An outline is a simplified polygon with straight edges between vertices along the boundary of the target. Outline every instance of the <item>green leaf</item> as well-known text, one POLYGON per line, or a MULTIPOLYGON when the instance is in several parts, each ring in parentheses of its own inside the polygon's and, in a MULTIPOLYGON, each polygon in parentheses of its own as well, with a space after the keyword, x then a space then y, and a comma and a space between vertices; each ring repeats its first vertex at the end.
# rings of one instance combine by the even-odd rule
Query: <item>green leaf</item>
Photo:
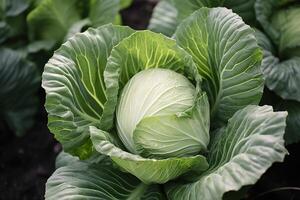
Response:
POLYGON ((85 158, 91 156, 92 146, 87 128, 89 125, 96 125, 105 130, 111 128, 113 115, 115 107, 110 107, 106 103, 107 95, 104 83, 103 72, 106 65, 107 59, 113 47, 123 39, 133 33, 133 30, 127 27, 123 27, 110 25, 106 25, 96 29, 89 28, 85 33, 77 34, 60 47, 46 65, 43 75, 43 81, 42 85, 46 92, 46 109, 48 113, 48 126, 50 130, 62 144, 66 152, 85 158))
POLYGON ((179 46, 180 46, 192 55, 193 59, 197 66, 199 72, 205 80, 203 84, 210 101, 212 115, 214 119, 213 123, 217 124, 224 123, 238 110, 250 104, 258 104, 260 100, 263 90, 263 79, 260 67, 260 63, 262 58, 262 53, 257 44, 254 32, 249 26, 245 25, 241 18, 226 8, 201 8, 180 24, 175 34, 175 38, 179 46))
POLYGON ((284 142, 283 138, 285 126, 286 112, 273 112, 272 107, 268 106, 261 107, 251 105, 235 113, 233 117, 229 120, 227 127, 220 129, 212 143, 208 157, 210 167, 204 174, 200 175, 195 182, 183 184, 173 183, 168 184, 166 188, 169 199, 182 199, 187 200, 208 199, 221 200, 225 192, 239 190, 242 186, 247 185, 254 184, 267 169, 271 166, 273 162, 282 162, 287 152, 284 146, 284 142))
POLYGON ((94 28, 105 24, 114 22, 119 10, 119 0, 90 0, 90 7, 89 18, 94 28))
POLYGON ((99 153, 110 156, 113 161, 124 170, 132 174, 138 178, 142 181, 147 184, 152 183, 165 183, 170 180, 174 179, 183 174, 187 172, 192 170, 203 171, 207 169, 208 165, 204 156, 198 155, 198 156, 178 158, 171 158, 159 160, 157 159, 150 159, 144 158, 140 156, 129 153, 114 145, 108 137, 111 134, 98 129, 94 127, 90 127, 90 132, 92 140, 94 147, 99 153))
POLYGON ((189 116, 167 115, 160 115, 143 118, 136 127, 133 134, 133 139, 139 154, 145 157, 163 158, 193 156, 206 151, 209 140, 209 127, 210 121, 208 100, 206 95, 202 95, 196 103, 196 104, 189 112, 189 116))
POLYGON ((91 164, 78 161, 74 161, 71 165, 68 165, 58 168, 48 180, 46 184, 45 200, 55 200, 59 199, 63 200, 68 199, 76 200, 87 199, 124 199, 132 200, 137 199, 150 200, 156 200, 165 199, 159 185, 146 185, 142 183, 136 178, 129 174, 121 172, 109 165, 99 164, 91 164))
POLYGON ((71 27, 76 22, 80 20, 80 12, 77 7, 77 0, 44 0, 33 10, 28 14, 27 19, 29 30, 29 35, 32 40, 46 40, 55 41, 55 43, 61 43, 71 27))
POLYGON ((153 11, 148 28, 150 30, 159 33, 161 33, 167 36, 172 36, 174 33, 176 29, 177 25, 177 14, 178 14, 176 9, 170 2, 166 1, 160 1, 156 6, 153 11))
POLYGON ((12 50, 8 49, 0 49, 0 114, 1 118, 5 120, 11 129, 19 136, 23 135, 33 125, 34 121, 34 115, 36 114, 38 101, 36 94, 39 88, 40 80, 38 72, 35 66, 31 63, 24 59, 16 52, 12 50))
POLYGON ((281 110, 288 111, 287 124, 285 138, 284 136, 287 145, 298 142, 300 141, 300 102, 292 101, 283 101, 277 106, 279 110, 281 110))
POLYGON ((268 38, 260 31, 256 30, 256 36, 259 44, 264 50, 264 57, 262 62, 262 66, 263 74, 265 78, 265 83, 268 88, 273 91, 282 98, 285 99, 300 101, 300 92, 299 88, 300 76, 300 57, 294 57, 288 60, 280 62, 279 58, 274 56, 271 51, 274 51, 268 38))

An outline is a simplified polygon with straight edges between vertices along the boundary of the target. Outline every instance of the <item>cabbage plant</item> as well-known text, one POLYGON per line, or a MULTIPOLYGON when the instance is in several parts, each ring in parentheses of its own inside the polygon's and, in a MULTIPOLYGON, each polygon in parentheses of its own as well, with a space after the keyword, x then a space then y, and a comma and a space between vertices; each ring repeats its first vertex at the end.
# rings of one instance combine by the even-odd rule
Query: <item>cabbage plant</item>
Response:
POLYGON ((38 99, 36 95, 40 84, 40 76, 36 67, 33 62, 31 62, 19 51, 11 49, 23 43, 24 30, 26 26, 24 22, 26 21, 25 13, 26 13, 30 5, 26 0, 1 0, 0 3, 0 79, 0 126, 3 131, 9 131, 5 129, 8 129, 13 132, 18 136, 22 136, 25 132, 29 130, 33 124, 35 115, 37 110, 38 99))
POLYGON ((40 0, 36 1, 34 9, 28 14, 27 19, 30 40, 36 43, 40 48, 48 50, 60 46, 62 42, 73 36, 74 34, 82 31, 89 27, 97 27, 109 23, 121 24, 121 17, 118 11, 125 8, 131 4, 132 0, 60 0, 40 0))
POLYGON ((36 94, 40 86, 40 76, 38 75, 38 71, 35 65, 24 58, 17 52, 13 50, 5 48, 0 48, 0 122, 5 123, 17 136, 21 136, 30 129, 34 122, 34 117, 37 111, 38 98, 36 94))
POLYGON ((52 199, 221 199, 226 192, 239 190, 246 185, 254 184, 265 171, 275 162, 283 161, 286 152, 283 138, 287 112, 274 112, 271 106, 258 106, 263 90, 264 82, 260 66, 262 58, 262 52, 258 46, 253 30, 237 15, 225 8, 201 8, 181 23, 172 38, 149 31, 135 31, 128 27, 109 24, 96 29, 92 28, 71 38, 58 49, 46 65, 43 75, 42 85, 46 92, 46 106, 49 121, 48 128, 63 145, 64 151, 76 157, 64 153, 57 159, 57 169, 47 181, 45 199, 52 199))

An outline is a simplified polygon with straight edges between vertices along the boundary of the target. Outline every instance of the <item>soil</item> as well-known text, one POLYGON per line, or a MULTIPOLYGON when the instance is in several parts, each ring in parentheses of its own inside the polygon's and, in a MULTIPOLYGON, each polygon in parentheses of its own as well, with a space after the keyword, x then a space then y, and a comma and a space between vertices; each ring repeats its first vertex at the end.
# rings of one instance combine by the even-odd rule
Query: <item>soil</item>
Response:
POLYGON ((47 120, 45 111, 41 110, 37 117, 35 126, 23 137, 19 138, 9 131, 2 131, 0 134, 0 200, 36 200, 43 199, 45 184, 49 176, 53 173, 54 169, 55 157, 60 150, 60 146, 49 132, 47 128, 47 120))
MULTIPOLYGON (((47 127, 47 115, 41 103, 40 110, 36 117, 37 121, 34 127, 23 137, 19 138, 9 131, 0 130, 0 200, 35 200, 44 199, 45 184, 49 176, 53 173, 54 169, 55 158, 61 148, 57 141, 53 137, 47 127)), ((263 195, 263 193, 272 189, 280 187, 300 187, 300 178, 299 173, 300 165, 297 159, 300 155, 300 145, 296 144, 288 147, 290 155, 285 158, 285 163, 275 163, 247 193, 246 200, 295 200, 300 199, 300 192, 295 188, 292 190, 286 190, 263 195)), ((130 8, 122 11, 123 23, 137 29, 146 29, 152 10, 155 5, 155 0, 136 0, 130 8)), ((44 93, 40 92, 41 99, 44 99, 44 93)))

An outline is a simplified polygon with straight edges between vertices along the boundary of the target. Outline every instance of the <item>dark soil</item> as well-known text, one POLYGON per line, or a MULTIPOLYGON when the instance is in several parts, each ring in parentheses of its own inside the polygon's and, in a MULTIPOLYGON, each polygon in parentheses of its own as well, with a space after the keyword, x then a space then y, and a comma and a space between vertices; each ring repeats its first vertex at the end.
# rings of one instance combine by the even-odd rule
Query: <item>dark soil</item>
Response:
POLYGON ((53 173, 54 169, 55 157, 60 150, 60 146, 49 132, 47 128, 47 120, 45 111, 41 109, 41 113, 36 118, 36 125, 23 137, 19 138, 9 131, 1 131, 0 134, 0 200, 35 200, 44 199, 45 184, 49 176, 53 173))
MULTIPOLYGON (((54 169, 55 158, 60 150, 60 146, 49 132, 47 128, 47 115, 41 104, 41 110, 37 117, 37 121, 34 127, 22 138, 15 137, 12 132, 0 130, 0 200, 35 200, 44 199, 45 184, 49 176, 53 173, 54 169)), ((300 145, 296 144, 288 147, 290 155, 286 157, 285 163, 276 163, 266 172, 257 184, 248 191, 246 200, 300 200, 300 192, 294 189, 281 191, 263 195, 264 192, 281 187, 300 187, 300 161, 297 159, 300 155, 300 145)), ((155 4, 155 0, 136 0, 130 8, 122 11, 123 23, 137 29, 146 29, 153 8, 155 4)), ((44 95, 41 91, 41 99, 44 99, 44 95)))

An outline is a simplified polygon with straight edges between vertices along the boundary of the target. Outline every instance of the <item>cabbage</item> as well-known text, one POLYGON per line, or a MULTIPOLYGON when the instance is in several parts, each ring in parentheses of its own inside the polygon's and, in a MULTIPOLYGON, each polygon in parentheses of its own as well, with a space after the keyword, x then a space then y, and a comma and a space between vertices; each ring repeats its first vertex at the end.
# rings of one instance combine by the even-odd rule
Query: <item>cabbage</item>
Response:
POLYGON ((162 157, 181 157, 191 155, 195 155, 200 152, 206 150, 209 140, 209 136, 208 132, 209 126, 209 112, 201 117, 201 112, 197 113, 200 108, 195 108, 197 111, 190 119, 186 116, 180 117, 185 112, 192 108, 197 96, 195 88, 189 80, 182 75, 168 69, 148 69, 140 72, 133 76, 125 86, 121 94, 119 103, 116 112, 116 125, 119 136, 125 146, 133 153, 138 153, 140 150, 143 155, 146 148, 150 155, 162 157), (139 145, 139 150, 136 149, 139 145), (206 122, 203 124, 202 120, 206 122))
POLYGON ((49 120, 48 127, 63 146, 64 151, 80 158, 79 160, 67 154, 59 159, 59 167, 49 179, 46 185, 45 200, 56 199, 183 199, 198 200, 221 199, 226 192, 239 190, 243 186, 255 183, 264 172, 275 162, 283 161, 286 152, 283 136, 285 129, 287 112, 274 112, 272 106, 258 106, 263 92, 264 82, 260 66, 263 54, 257 43, 253 29, 246 25, 239 16, 225 8, 201 8, 181 22, 172 38, 149 31, 135 31, 128 27, 107 25, 78 34, 71 38, 58 49, 46 65, 43 75, 43 86, 47 94, 46 105, 49 120))

